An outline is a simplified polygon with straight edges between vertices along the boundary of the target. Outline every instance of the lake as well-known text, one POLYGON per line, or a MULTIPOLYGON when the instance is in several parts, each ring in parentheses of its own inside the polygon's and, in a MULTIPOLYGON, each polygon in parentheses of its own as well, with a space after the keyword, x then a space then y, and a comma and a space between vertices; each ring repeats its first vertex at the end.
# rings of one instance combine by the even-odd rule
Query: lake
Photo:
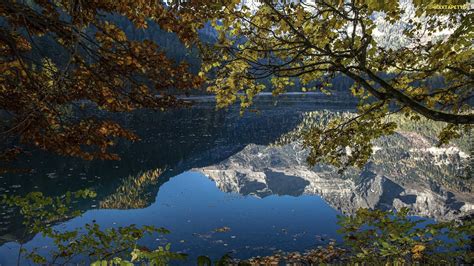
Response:
MULTIPOLYGON (((85 161, 73 158, 66 158, 36 151, 15 166, 32 171, 0 176, 0 195, 23 195, 33 191, 40 191, 49 196, 58 196, 70 191, 88 188, 97 192, 97 198, 78 201, 73 207, 84 212, 82 216, 56 223, 55 227, 63 230, 75 228, 94 221, 104 228, 131 225, 153 225, 169 229, 171 234, 144 238, 143 243, 151 248, 170 242, 173 250, 189 254, 190 260, 202 254, 217 258, 227 253, 239 258, 271 254, 279 250, 301 251, 342 239, 337 232, 337 215, 351 215, 359 208, 396 209, 407 207, 413 217, 424 217, 430 220, 450 220, 474 213, 473 181, 460 179, 469 158, 467 145, 461 141, 442 148, 436 147, 433 133, 421 125, 406 125, 395 134, 375 141, 373 156, 363 169, 349 169, 341 176, 334 167, 326 165, 306 166, 307 152, 294 136, 298 131, 323 115, 353 111, 353 105, 327 101, 316 95, 288 95, 277 98, 261 97, 253 108, 241 117, 236 106, 216 112, 213 101, 205 97, 190 108, 163 112, 140 111, 115 118, 138 134, 142 140, 135 143, 123 142, 118 144, 116 151, 121 157, 121 161, 85 161)), ((13 208, 1 205, 0 232, 0 265, 14 265, 20 241, 28 249, 40 246, 40 252, 47 253, 52 242, 39 235, 26 234, 21 217, 13 208)))

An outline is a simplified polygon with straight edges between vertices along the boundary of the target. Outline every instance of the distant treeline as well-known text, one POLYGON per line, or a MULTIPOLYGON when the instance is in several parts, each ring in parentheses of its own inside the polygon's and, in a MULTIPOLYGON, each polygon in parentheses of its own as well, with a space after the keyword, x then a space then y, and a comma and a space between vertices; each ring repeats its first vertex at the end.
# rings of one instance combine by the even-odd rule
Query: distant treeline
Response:
MULTIPOLYGON (((177 63, 185 61, 189 64, 191 72, 197 74, 200 68, 201 60, 199 52, 196 47, 187 48, 183 45, 175 34, 162 30, 155 22, 149 21, 148 29, 138 29, 127 18, 117 15, 108 15, 105 19, 112 22, 122 29, 131 40, 141 41, 147 39, 155 42, 169 58, 177 63)), ((48 57, 60 68, 68 62, 67 53, 63 50, 63 46, 59 45, 54 38, 48 36, 44 36, 39 38, 35 38, 33 49, 30 56, 33 62, 40 62, 41 58, 48 57)), ((331 87, 322 87, 331 92, 335 96, 345 100, 348 97, 353 98, 349 89, 353 84, 353 80, 348 77, 343 75, 338 75, 330 79, 331 87)), ((212 43, 216 37, 216 32, 209 23, 202 30, 201 28, 199 35, 202 41, 206 43, 212 43)), ((443 86, 442 78, 432 79, 427 81, 426 85, 435 88, 443 86)), ((302 86, 295 77, 294 85, 286 90, 289 92, 301 91, 302 86)), ((206 94, 205 89, 201 89, 191 90, 191 94, 199 95, 206 94)), ((267 85, 267 91, 271 91, 270 77, 262 82, 267 85)), ((95 33, 95 29, 91 28, 86 30, 91 37, 95 33)), ((8 27, 4 21, 0 20, 0 27, 8 27)), ((320 82, 316 81, 310 86, 320 87, 320 82)), ((182 94, 178 91, 169 91, 173 94, 182 94)), ((24 36, 29 37, 26 31, 24 36)), ((386 74, 385 77, 390 77, 386 74)))

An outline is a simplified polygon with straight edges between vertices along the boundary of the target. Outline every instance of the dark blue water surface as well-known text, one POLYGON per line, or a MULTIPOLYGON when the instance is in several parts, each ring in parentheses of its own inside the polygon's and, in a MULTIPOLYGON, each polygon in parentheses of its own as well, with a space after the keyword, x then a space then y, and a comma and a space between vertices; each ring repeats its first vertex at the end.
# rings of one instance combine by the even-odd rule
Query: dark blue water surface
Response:
MULTIPOLYGON (((173 250, 187 253, 191 258, 204 254, 217 258, 228 252, 240 257, 247 257, 259 254, 270 254, 278 250, 300 250, 313 247, 317 244, 327 243, 331 237, 339 239, 336 233, 336 211, 329 206, 318 196, 270 196, 263 199, 252 196, 242 196, 237 194, 221 192, 206 176, 195 172, 186 172, 173 178, 161 187, 153 204, 143 209, 129 210, 89 210, 83 216, 66 222, 56 227, 70 229, 84 226, 94 220, 103 227, 115 227, 133 224, 162 226, 170 230, 170 234, 145 239, 142 243, 151 247, 170 242, 173 250), (229 227, 229 232, 216 232, 215 228, 229 227)), ((11 252, 19 248, 17 243, 8 243, 0 247, 1 265, 10 265, 16 263, 16 256, 10 256, 11 252)), ((40 236, 37 236, 27 243, 26 248, 41 246, 47 252, 51 243, 40 236)))
MULTIPOLYGON (((259 255, 269 255, 277 251, 303 251, 342 238, 335 232, 338 228, 336 215, 343 213, 350 213, 361 207, 389 209, 393 206, 407 206, 413 209, 411 214, 436 218, 456 213, 465 203, 457 201, 455 191, 447 193, 435 180, 420 191, 445 195, 445 201, 426 202, 417 200, 418 189, 423 183, 418 181, 416 186, 410 187, 404 178, 417 179, 423 172, 434 178, 429 169, 436 169, 432 158, 420 153, 412 156, 417 161, 399 165, 406 157, 406 150, 413 147, 410 138, 401 138, 395 142, 405 146, 398 152, 391 141, 386 141, 391 148, 389 154, 377 153, 373 157, 379 159, 352 176, 338 177, 335 169, 321 166, 306 172, 305 155, 292 144, 280 148, 270 145, 299 126, 309 111, 346 111, 353 108, 346 103, 330 103, 319 97, 291 96, 257 101, 256 111, 240 116, 238 106, 216 111, 213 102, 201 102, 191 108, 164 112, 138 112, 113 118, 137 133, 142 140, 136 143, 120 142, 116 149, 121 161, 85 161, 73 158, 65 158, 38 151, 23 159, 15 166, 33 171, 0 176, 0 195, 24 195, 33 191, 41 191, 47 196, 58 196, 70 191, 89 188, 98 194, 94 199, 81 200, 74 205, 74 209, 84 211, 82 216, 56 223, 55 227, 62 230, 78 228, 94 221, 104 228, 135 225, 152 225, 169 229, 171 234, 147 237, 140 243, 151 248, 171 242, 172 250, 187 253, 191 259, 184 264, 190 264, 199 254, 217 258, 230 252, 233 257, 244 258, 259 255), (217 230, 226 227, 225 233, 217 230), (413 165, 422 170, 412 170, 413 165), (402 169, 403 176, 396 175, 402 169), (155 178, 142 179, 147 175, 155 178)), ((47 254, 52 248, 52 240, 26 233, 20 215, 6 206, 0 206, 0 265, 15 265, 20 242, 28 249, 39 247, 39 253, 47 254)))

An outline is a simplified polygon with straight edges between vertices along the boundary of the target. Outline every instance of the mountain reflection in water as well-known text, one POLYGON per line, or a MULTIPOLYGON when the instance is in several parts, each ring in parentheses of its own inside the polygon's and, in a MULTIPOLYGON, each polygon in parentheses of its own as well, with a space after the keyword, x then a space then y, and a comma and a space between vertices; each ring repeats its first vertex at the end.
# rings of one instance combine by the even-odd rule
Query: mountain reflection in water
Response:
MULTIPOLYGON (((472 213, 474 209, 473 181, 464 181, 456 177, 461 174, 467 161, 467 147, 453 146, 435 149, 434 139, 419 132, 402 131, 376 141, 376 148, 370 161, 362 170, 350 169, 341 177, 332 166, 320 165, 310 168, 304 163, 307 153, 296 140, 283 145, 271 145, 306 121, 316 109, 343 110, 343 104, 331 103, 322 104, 319 98, 297 98, 282 98, 275 107, 274 100, 261 100, 257 104, 258 112, 248 112, 241 118, 236 107, 215 112, 213 103, 202 102, 189 109, 171 111, 164 113, 138 112, 121 117, 120 122, 136 131, 143 141, 135 143, 120 143, 117 148, 122 161, 85 161, 37 152, 17 166, 35 169, 29 174, 4 174, 0 180, 0 194, 23 195, 32 191, 41 191, 47 195, 58 195, 88 187, 98 193, 97 199, 79 201, 74 207, 86 211, 85 215, 58 225, 67 228, 81 225, 94 219, 104 227, 131 224, 147 224, 166 227, 173 232, 165 239, 149 240, 150 246, 169 239, 174 248, 194 255, 209 254, 220 255, 231 250, 243 257, 270 253, 277 249, 302 250, 332 237, 337 239, 335 219, 338 210, 349 214, 361 207, 388 209, 408 207, 413 215, 430 217, 441 220, 451 219, 472 213), (229 226, 232 231, 224 233, 213 233, 213 228, 229 226)), ((11 248, 18 247, 10 241, 28 242, 29 246, 45 242, 38 236, 25 235, 20 216, 12 209, 2 205, 0 223, 0 264, 9 264, 5 256, 11 248)))

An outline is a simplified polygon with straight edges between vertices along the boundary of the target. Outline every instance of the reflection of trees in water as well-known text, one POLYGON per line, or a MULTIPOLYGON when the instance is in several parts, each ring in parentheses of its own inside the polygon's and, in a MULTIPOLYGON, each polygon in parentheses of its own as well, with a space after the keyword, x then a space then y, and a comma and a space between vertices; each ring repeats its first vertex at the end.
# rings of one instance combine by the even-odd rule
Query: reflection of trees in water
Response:
POLYGON ((143 208, 149 205, 150 198, 155 196, 148 192, 147 193, 147 188, 155 185, 158 183, 158 179, 163 172, 161 168, 139 173, 137 176, 130 176, 122 180, 122 184, 118 187, 114 193, 108 196, 99 203, 100 208, 109 209, 128 209, 143 208))
MULTIPOLYGON (((469 161, 472 161, 470 139, 468 134, 462 135, 455 139, 451 143, 440 146, 437 140, 438 136, 447 123, 434 121, 423 118, 417 121, 411 120, 402 115, 393 114, 384 120, 391 121, 397 121, 398 127, 394 134, 377 139, 372 142, 372 154, 363 169, 369 168, 381 174, 392 177, 396 177, 404 183, 425 182, 427 178, 441 184, 446 187, 455 189, 462 192, 470 192, 474 190, 474 179, 462 178, 470 175, 469 161)), ((308 112, 303 115, 302 122, 290 132, 281 136, 274 144, 282 145, 294 142, 300 143, 312 128, 323 128, 333 119, 350 120, 355 114, 348 112, 336 112, 328 110, 308 112)), ((350 154, 350 150, 345 147, 340 147, 344 155, 342 159, 350 154)), ((345 174, 353 172, 356 168, 348 168, 345 174)))
MULTIPOLYGON (((356 114, 346 111, 319 110, 321 111, 304 112, 301 123, 296 126, 293 130, 281 136, 276 142, 276 144, 289 142, 298 140, 310 129, 316 127, 325 127, 332 119, 337 118, 345 120, 353 118, 356 114)), ((430 120, 422 117, 417 121, 412 120, 400 114, 392 114, 386 118, 387 122, 396 121, 398 124, 397 132, 403 131, 416 132, 426 137, 434 144, 436 139, 441 131, 448 123, 430 120)), ((471 133, 461 135, 451 141, 455 145, 465 152, 469 151, 471 137, 471 133)))

